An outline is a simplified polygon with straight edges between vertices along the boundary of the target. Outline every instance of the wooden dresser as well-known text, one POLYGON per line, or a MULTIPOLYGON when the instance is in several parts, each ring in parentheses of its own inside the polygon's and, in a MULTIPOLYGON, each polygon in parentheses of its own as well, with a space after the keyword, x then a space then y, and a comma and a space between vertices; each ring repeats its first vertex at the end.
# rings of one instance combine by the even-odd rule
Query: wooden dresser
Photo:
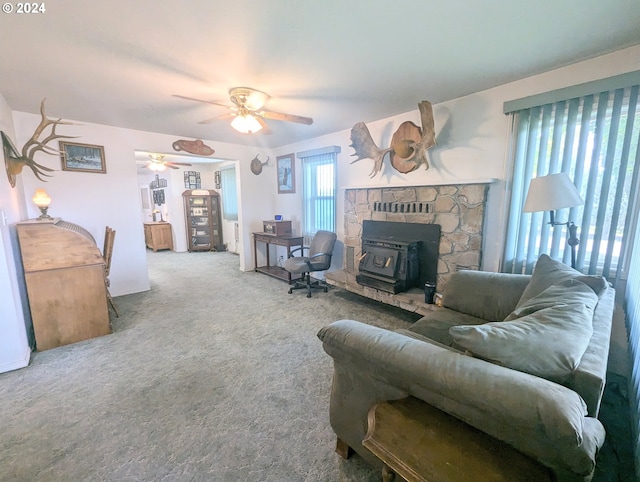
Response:
POLYGON ((146 246, 156 252, 156 251, 166 249, 173 250, 173 245, 171 224, 166 222, 148 222, 144 224, 144 228, 145 242, 146 246))
POLYGON ((80 226, 55 218, 50 220, 40 221, 33 220, 17 224, 18 236, 37 349, 40 351, 112 333, 109 319, 105 278, 105 262, 99 249, 90 233, 80 226))

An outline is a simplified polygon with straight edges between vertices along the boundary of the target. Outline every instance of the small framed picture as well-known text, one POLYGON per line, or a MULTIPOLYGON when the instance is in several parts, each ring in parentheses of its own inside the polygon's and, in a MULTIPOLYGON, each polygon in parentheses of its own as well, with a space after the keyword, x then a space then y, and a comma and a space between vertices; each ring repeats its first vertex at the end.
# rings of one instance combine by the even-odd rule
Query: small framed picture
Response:
POLYGON ((63 171, 91 172, 98 173, 106 173, 106 166, 103 146, 75 143, 63 141, 59 141, 61 155, 62 167, 63 171))
POLYGON ((276 162, 278 181, 278 193, 295 193, 295 159, 294 154, 289 154, 287 155, 276 157, 276 162))

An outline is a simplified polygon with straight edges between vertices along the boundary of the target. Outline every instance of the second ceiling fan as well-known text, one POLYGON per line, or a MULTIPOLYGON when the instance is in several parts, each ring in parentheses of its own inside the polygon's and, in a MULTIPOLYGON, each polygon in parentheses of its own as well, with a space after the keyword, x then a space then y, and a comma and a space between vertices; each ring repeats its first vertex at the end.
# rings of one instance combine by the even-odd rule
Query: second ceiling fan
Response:
POLYGON ((308 125, 314 123, 312 118, 266 110, 262 108, 270 97, 269 95, 261 91, 247 87, 234 87, 229 92, 230 100, 233 105, 230 105, 215 101, 198 99, 190 97, 174 94, 175 97, 225 107, 231 111, 198 123, 205 124, 209 123, 222 119, 232 119, 231 126, 240 133, 254 133, 261 130, 265 133, 270 132, 268 127, 264 119, 298 123, 308 125))

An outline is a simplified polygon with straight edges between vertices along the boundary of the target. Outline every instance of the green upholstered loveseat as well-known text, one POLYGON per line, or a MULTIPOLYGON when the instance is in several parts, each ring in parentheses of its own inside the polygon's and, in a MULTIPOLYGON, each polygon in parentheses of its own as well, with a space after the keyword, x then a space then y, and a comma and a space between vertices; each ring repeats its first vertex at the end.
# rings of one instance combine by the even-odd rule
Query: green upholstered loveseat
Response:
POLYGON ((461 271, 453 274, 443 290, 443 305, 418 321, 408 329, 389 331, 352 320, 336 321, 318 332, 325 350, 335 361, 330 407, 330 422, 342 446, 347 445, 372 463, 377 463, 374 456, 361 444, 367 430, 367 413, 378 402, 413 396, 516 448, 552 470, 558 480, 583 481, 592 478, 597 453, 605 440, 605 430, 597 417, 605 382, 614 302, 614 291, 603 278, 585 276, 543 254, 537 263, 532 276, 503 274, 475 271, 461 271))

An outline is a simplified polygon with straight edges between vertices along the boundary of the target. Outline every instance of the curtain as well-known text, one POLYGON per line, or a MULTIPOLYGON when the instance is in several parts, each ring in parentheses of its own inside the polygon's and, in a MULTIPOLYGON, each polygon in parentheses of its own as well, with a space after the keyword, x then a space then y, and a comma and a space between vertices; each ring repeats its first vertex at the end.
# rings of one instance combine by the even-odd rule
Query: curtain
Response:
POLYGON ((583 206, 561 210, 555 215, 558 222, 573 221, 579 228, 580 243, 577 248, 576 269, 589 274, 600 274, 612 280, 625 276, 632 235, 628 230, 637 222, 638 171, 640 164, 640 108, 637 85, 523 109, 513 113, 513 173, 505 249, 502 271, 516 273, 531 273, 536 260, 542 252, 568 263, 571 251, 566 242, 567 226, 549 226, 549 212, 526 213, 522 211, 531 178, 559 172, 567 173, 585 201, 583 206))
POLYGON ((236 176, 235 167, 224 169, 221 170, 221 191, 223 216, 225 220, 232 221, 238 221, 237 193, 236 176))

